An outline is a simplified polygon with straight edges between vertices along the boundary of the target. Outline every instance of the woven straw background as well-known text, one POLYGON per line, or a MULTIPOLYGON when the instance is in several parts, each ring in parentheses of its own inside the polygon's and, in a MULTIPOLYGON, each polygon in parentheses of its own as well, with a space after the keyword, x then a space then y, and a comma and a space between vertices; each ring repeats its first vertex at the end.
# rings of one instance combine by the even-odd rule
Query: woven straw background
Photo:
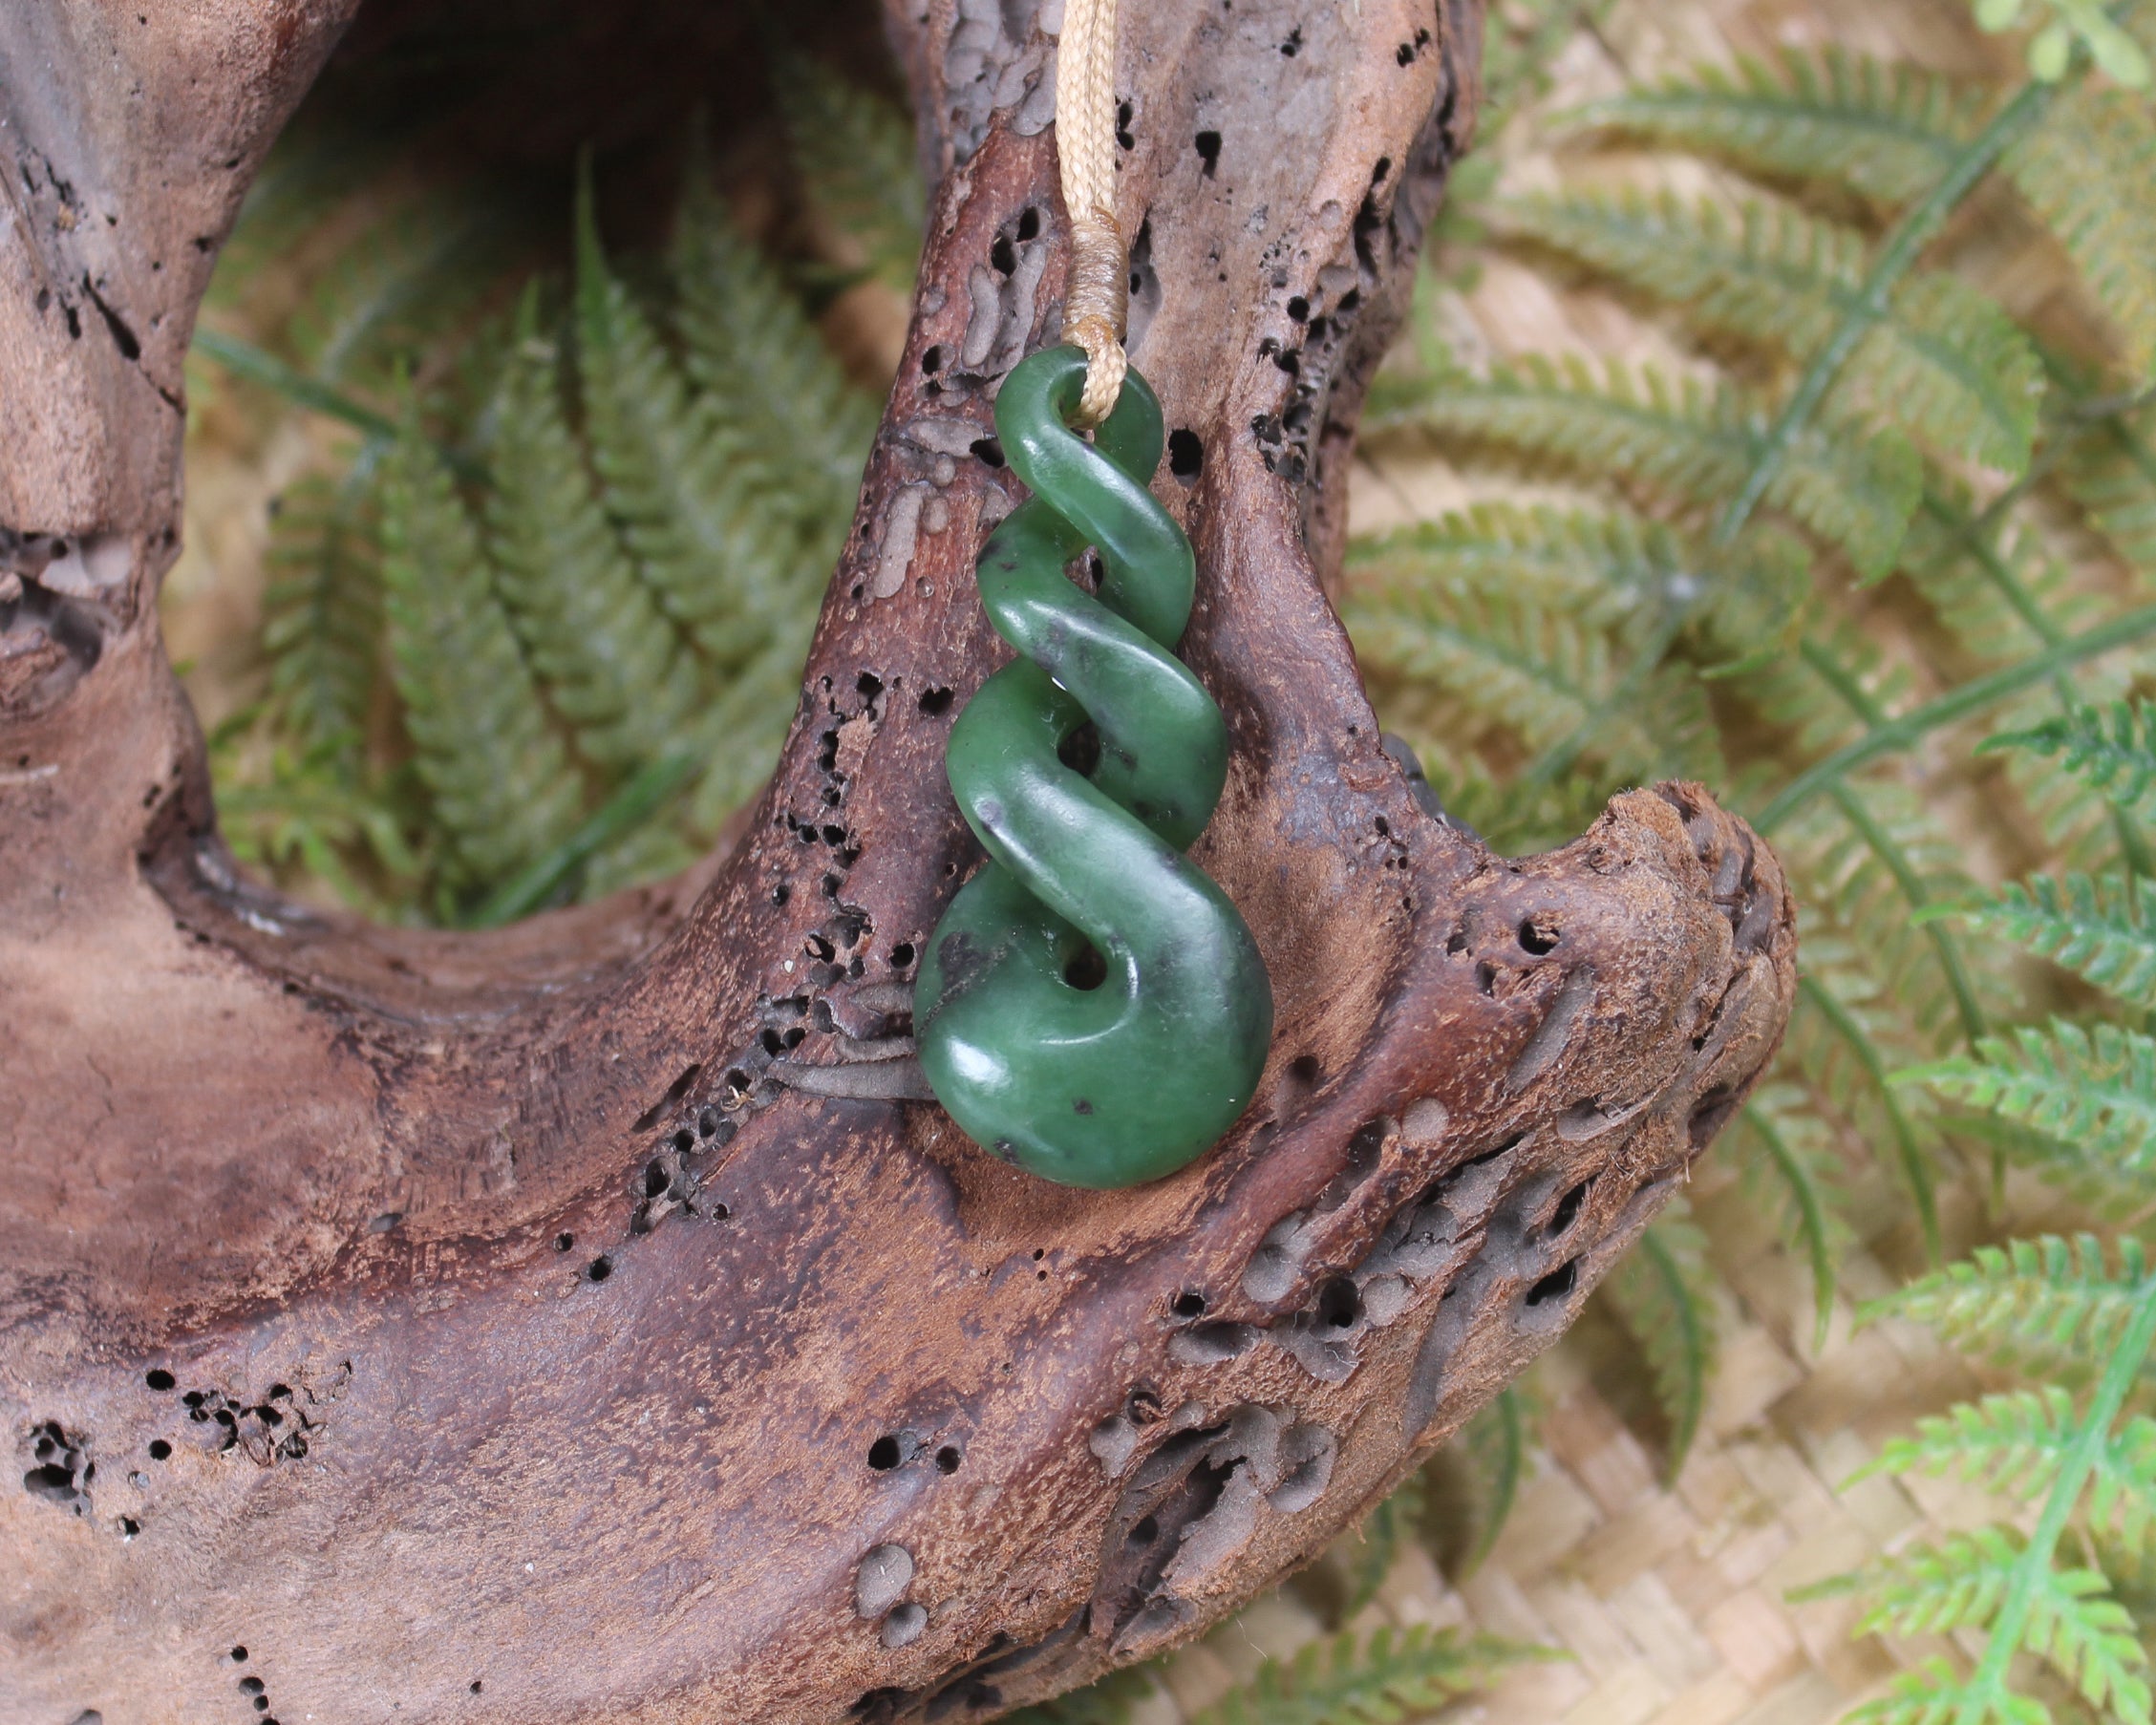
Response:
MULTIPOLYGON (((1529 1463, 1512 1517, 1486 1561, 1454 1588, 1425 1549, 1408 1549, 1355 1627, 1429 1622, 1544 1645, 1563 1657, 1511 1668, 1488 1693, 1447 1710, 1446 1719, 1525 1725, 1825 1725, 1881 1689, 1896 1671, 1944 1650, 1942 1642, 1854 1635, 1859 1606, 1844 1597, 1793 1604, 1786 1593, 1914 1541, 2000 1517, 1998 1501, 1950 1482, 1850 1478, 1914 1417, 1992 1387, 1917 1326, 1889 1322, 1854 1329, 1851 1310, 1922 1267, 1898 1193, 1859 1184, 1849 1207, 1858 1226, 1824 1346, 1815 1348, 1813 1288, 1725 1160, 1700 1168, 1689 1194, 1720 1274, 1721 1358, 1696 1443, 1678 1478, 1668 1482, 1642 1361, 1619 1331, 1590 1314, 1533 1369, 1529 1463)), ((2008 76, 2018 71, 2017 49, 1975 32, 1966 0, 1620 0, 1561 51, 1549 89, 1495 138, 1505 190, 1553 184, 1563 146, 1547 116, 1694 64, 1829 43, 1960 75, 2008 76)), ((1469 291, 1444 295, 1435 311, 1446 339, 1461 354, 1612 353, 1681 369, 1693 363, 1655 324, 1603 293, 1573 288, 1502 253, 1484 253, 1469 291)), ((1257 1665, 1328 1631, 1320 1588, 1302 1581, 1259 1603, 1169 1663, 1163 1691, 1138 1709, 1137 1725, 1173 1725, 1212 1702, 1257 1665)), ((2001 199, 1978 197, 1941 244, 2018 315, 2056 328, 2086 316, 2063 259, 2001 199)), ((1382 445, 1363 451, 1352 502, 1356 529, 1378 529, 1491 497, 1537 490, 1454 468, 1424 451, 1382 445)), ((1711 187, 1714 170, 1577 146, 1569 171, 1711 187)), ((2012 1187, 2007 1207, 2018 1230, 2072 1225, 2037 1190, 2012 1187)), ((1945 1218, 1950 1251, 1998 1232, 1961 1194, 1945 1218)))

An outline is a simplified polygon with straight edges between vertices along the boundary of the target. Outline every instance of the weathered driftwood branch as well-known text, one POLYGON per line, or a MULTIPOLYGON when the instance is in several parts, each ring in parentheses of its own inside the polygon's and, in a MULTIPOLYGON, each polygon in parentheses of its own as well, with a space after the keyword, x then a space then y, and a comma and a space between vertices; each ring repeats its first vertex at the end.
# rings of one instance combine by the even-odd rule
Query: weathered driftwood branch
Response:
POLYGON ((241 1717, 260 1693, 271 1717, 806 1720, 980 1717, 1190 1634, 1310 1555, 1549 1340, 1744 1094, 1781 1032, 1793 982, 1791 915, 1772 856, 1691 786, 1631 793, 1564 852, 1507 863, 1424 812, 1380 741, 1316 571, 1334 567, 1355 413, 1471 112, 1472 9, 1201 0, 1125 9, 1122 218, 1136 236, 1134 345, 1177 430, 1162 489, 1198 543, 1202 596, 1187 655, 1229 712, 1238 765, 1201 857, 1252 923, 1275 978, 1280 1030, 1260 1100, 1219 1153, 1155 1187, 1088 1195, 1035 1183, 965 1143, 896 1062, 916 948, 974 856, 941 781, 952 707, 1001 656, 972 600, 971 551, 1013 489, 985 441, 996 376, 1055 325, 1063 254, 1049 133, 1053 44, 1029 5, 909 4, 893 15, 941 177, 911 336, 777 778, 732 853, 694 882, 479 937, 378 930, 305 913, 237 879, 214 832, 198 737, 160 648, 152 597, 175 543, 181 351, 245 176, 323 54, 350 0, 230 0, 182 9, 33 0, 0 16, 0 1405, 20 1466, 0 1497, 0 1714, 29 1720, 241 1717))

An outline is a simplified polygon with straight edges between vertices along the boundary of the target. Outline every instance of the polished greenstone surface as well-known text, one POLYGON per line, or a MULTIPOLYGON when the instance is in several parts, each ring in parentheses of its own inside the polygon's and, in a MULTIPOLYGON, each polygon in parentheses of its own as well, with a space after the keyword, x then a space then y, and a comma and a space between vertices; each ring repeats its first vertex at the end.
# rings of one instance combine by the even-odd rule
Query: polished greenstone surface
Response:
POLYGON ((940 1101, 974 1140, 1045 1179, 1090 1188, 1126 1186, 1172 1173, 1214 1143, 1248 1105, 1265 1059, 1273 1019, 1269 979, 1248 928, 1224 893, 1183 854, 1209 820, 1225 781, 1227 739, 1219 708, 1172 652, 1190 616, 1195 574, 1189 541, 1146 489, 1163 446, 1160 404, 1135 369, 1092 445, 1066 428, 1083 382, 1084 354, 1067 346, 1030 356, 1005 379, 994 415, 1007 459, 1035 494, 995 528, 977 560, 977 586, 994 626, 1022 656, 991 677, 957 718, 949 748, 948 774, 961 809, 991 859, 958 893, 929 940, 915 991, 919 1057, 940 1101), (1090 544, 1105 569, 1097 598, 1071 581, 1064 565, 1090 544))

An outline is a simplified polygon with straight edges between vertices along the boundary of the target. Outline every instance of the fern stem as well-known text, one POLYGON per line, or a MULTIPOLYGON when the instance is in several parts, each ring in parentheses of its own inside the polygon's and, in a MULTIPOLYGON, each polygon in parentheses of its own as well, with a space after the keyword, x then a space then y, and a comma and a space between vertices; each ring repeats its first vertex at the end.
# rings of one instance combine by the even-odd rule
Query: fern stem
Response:
POLYGON ((1980 1725, 2005 1694, 2007 1670, 2022 1643, 2039 1588, 2048 1575, 2059 1541, 2089 1478, 2110 1439, 2111 1430, 2156 1338, 2156 1278, 2141 1285, 2139 1306, 2128 1328, 2112 1353, 2046 1498, 2034 1532, 2017 1560, 2007 1592, 1990 1628, 1984 1653, 1955 1713, 1954 1725, 1980 1725))
POLYGON ((1876 727, 1888 722, 1888 716, 1855 676, 1851 675, 1830 650, 1808 637, 1799 645, 1799 656, 1868 727, 1876 727))
MULTIPOLYGON (((1870 809, 1844 779, 1837 782, 1829 794, 1839 810, 1887 869, 1911 906, 1920 909, 1932 901, 1906 854, 1872 815, 1870 809)), ((1931 937, 1954 997, 1965 1038, 1973 1047, 1987 1026, 1959 951, 1937 920, 1925 924, 1926 936, 1931 937)))
POLYGON ((1725 546, 1736 542, 1846 362, 1868 332, 1890 313, 1890 292, 1951 215, 2012 145, 2040 118, 2059 87, 2031 79, 1960 153, 1930 193, 1900 219, 1886 238, 1861 288, 1841 315, 1833 334, 1816 355, 1769 431, 1745 483, 1718 522, 1714 543, 1725 546))
MULTIPOLYGON (((399 424, 331 386, 310 376, 254 344, 205 326, 198 326, 193 336, 192 347, 245 379, 262 385, 301 407, 345 423, 384 443, 395 443, 402 433, 399 424)), ((486 469, 468 455, 438 445, 438 453, 459 478, 480 485, 489 482, 486 469)))
POLYGON ((1766 836, 1801 807, 1852 771, 1883 756, 1906 750, 1922 736, 2001 702, 2076 664, 2156 633, 2156 604, 2135 608, 2078 635, 2068 636, 2051 649, 2018 664, 1969 681, 1928 703, 1869 728, 1865 735, 1799 773, 1751 821, 1756 830, 1766 836))
POLYGON ((1670 606, 1653 636, 1637 650, 1624 674, 1605 696, 1591 705, 1575 728, 1538 757, 1517 781, 1517 790, 1523 794, 1551 783, 1568 770, 1592 739, 1606 734, 1611 717, 1631 711, 1679 634, 1693 606, 1670 606))
MULTIPOLYGON (((1997 509, 2014 492, 2014 488, 1976 518, 1957 519, 1955 512, 1928 488, 1924 501, 1925 510, 1952 531, 1956 547, 1966 552, 2018 618, 2047 649, 2056 648, 2065 638, 2006 559, 2000 556, 1988 532, 1997 509)), ((2152 872, 2148 850, 2130 816, 2115 803, 2108 809, 2125 866, 2129 905, 2138 900, 2138 878, 2152 872)), ((2052 686, 2063 709, 2071 709, 2076 700, 2072 684, 2062 671, 2052 677, 2052 686)))
POLYGON ((1766 1147, 1799 1210, 1814 1288, 1814 1352, 1824 1351, 1828 1334, 1837 1280, 1825 1209, 1797 1153, 1761 1108, 1747 1105, 1742 1118, 1766 1147))
POLYGON ((1475 1544, 1462 1560, 1459 1573, 1449 1578, 1457 1585, 1476 1572, 1493 1550, 1511 1514, 1525 1470, 1526 1421, 1520 1390, 1515 1383, 1503 1389, 1484 1411, 1497 1425, 1496 1462, 1487 1479, 1487 1497, 1475 1544))
POLYGON ((1704 1381, 1714 1342, 1701 1323, 1694 1295, 1676 1254, 1656 1229, 1651 1225, 1640 1237, 1633 1247, 1663 1288, 1673 1323, 1681 1334, 1676 1352, 1685 1362, 1698 1362, 1674 1410, 1667 1405, 1667 1394, 1663 1394, 1664 1411, 1672 1422, 1664 1471, 1664 1485, 1674 1487, 1697 1434, 1703 1409, 1704 1381))
POLYGON ((459 920, 460 926, 490 929, 513 922, 545 906, 572 874, 599 852, 649 820, 687 780, 696 762, 695 756, 685 752, 667 755, 648 763, 628 779, 612 797, 563 841, 518 870, 459 920))
POLYGON ((1841 1001, 1812 976, 1800 974, 1799 990, 1822 1013, 1870 1077, 1886 1111, 1903 1170, 1917 1209, 1930 1261, 1936 1263, 1943 1257, 1943 1246, 1932 1177, 1916 1136, 1891 1087, 1884 1061, 1861 1026, 1841 1001))

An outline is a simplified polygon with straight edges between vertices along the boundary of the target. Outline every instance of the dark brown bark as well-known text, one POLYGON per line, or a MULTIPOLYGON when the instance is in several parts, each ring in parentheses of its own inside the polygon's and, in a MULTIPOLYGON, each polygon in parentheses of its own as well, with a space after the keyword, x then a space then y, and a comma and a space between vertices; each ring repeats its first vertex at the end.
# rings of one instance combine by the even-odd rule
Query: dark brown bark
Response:
POLYGON ((0 554, 22 588, 0 611, 0 1394, 24 1489, 0 1488, 0 1715, 32 1720, 243 1717, 251 1677, 283 1719, 811 1720, 983 1717, 1189 1635, 1312 1554, 1552 1338, 1753 1082, 1781 1033, 1794 982, 1792 916, 1773 857, 1694 786, 1629 793, 1567 850, 1508 863, 1420 810, 1379 738, 1317 571, 1334 567, 1356 411, 1472 111, 1473 9, 1200 0, 1124 8, 1122 217, 1140 238, 1133 351, 1204 461, 1158 486, 1197 542, 1202 594, 1186 654, 1230 714, 1237 766, 1200 857, 1246 912, 1273 972, 1280 1028, 1260 1099, 1222 1149, 1169 1182, 1111 1195, 1052 1189, 972 1149, 932 1105, 876 1097, 916 948, 974 855, 941 780, 951 711, 1001 655, 972 598, 971 553, 1014 483, 975 456, 995 377, 1056 325, 1062 233, 1048 120, 1054 51, 1029 6, 915 0, 892 14, 940 175, 913 330, 776 780, 730 853, 691 881, 483 937, 378 930, 301 911, 235 878, 213 828, 198 735, 162 656, 151 603, 176 527, 179 360, 206 269, 246 175, 341 24, 342 4, 32 5, 1 12, 0 554))

